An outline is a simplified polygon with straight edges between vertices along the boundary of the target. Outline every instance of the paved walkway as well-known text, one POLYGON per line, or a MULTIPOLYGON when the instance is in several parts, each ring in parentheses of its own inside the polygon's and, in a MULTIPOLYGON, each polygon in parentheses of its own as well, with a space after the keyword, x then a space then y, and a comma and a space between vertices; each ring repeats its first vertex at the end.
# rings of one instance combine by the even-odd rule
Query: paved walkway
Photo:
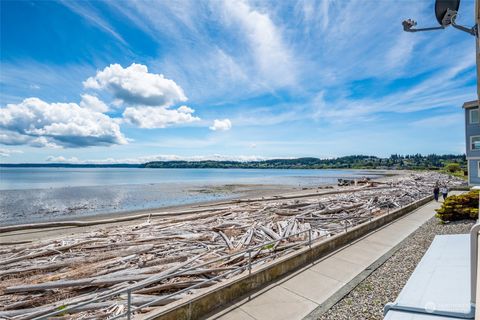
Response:
POLYGON ((435 214, 434 209, 438 208, 440 204, 433 201, 378 230, 373 232, 351 244, 282 279, 251 295, 208 318, 209 319, 236 320, 236 319, 253 320, 274 319, 279 320, 284 319, 289 320, 302 319, 312 313, 316 313, 330 303, 333 296, 339 294, 352 284, 352 280, 362 273, 383 256, 388 253, 404 239, 435 214))

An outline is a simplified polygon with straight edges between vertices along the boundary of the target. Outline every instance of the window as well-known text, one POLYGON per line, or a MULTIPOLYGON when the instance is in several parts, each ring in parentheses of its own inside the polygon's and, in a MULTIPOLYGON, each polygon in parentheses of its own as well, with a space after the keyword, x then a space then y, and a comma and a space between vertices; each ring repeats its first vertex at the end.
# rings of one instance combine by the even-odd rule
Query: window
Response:
POLYGON ((480 150, 480 136, 471 136, 470 139, 470 144, 471 150, 480 150))
POLYGON ((477 175, 480 179, 480 161, 477 161, 477 175))
POLYGON ((469 123, 472 124, 478 124, 479 122, 479 112, 478 108, 474 108, 476 109, 471 109, 469 112, 469 123))

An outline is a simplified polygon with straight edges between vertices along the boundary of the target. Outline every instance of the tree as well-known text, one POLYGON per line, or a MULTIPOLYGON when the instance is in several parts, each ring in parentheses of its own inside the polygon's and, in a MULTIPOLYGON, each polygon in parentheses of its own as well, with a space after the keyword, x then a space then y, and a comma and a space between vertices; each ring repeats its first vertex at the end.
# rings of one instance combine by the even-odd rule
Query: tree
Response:
POLYGON ((445 169, 449 172, 451 173, 455 173, 456 172, 461 170, 459 169, 461 169, 459 164, 457 163, 449 163, 445 165, 445 169))

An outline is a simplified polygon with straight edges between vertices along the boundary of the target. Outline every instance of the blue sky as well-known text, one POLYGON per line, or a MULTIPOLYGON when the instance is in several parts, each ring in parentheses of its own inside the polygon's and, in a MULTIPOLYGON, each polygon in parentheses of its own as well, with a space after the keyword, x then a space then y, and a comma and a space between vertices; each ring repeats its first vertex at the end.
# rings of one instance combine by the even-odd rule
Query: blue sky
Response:
MULTIPOLYGON (((434 26, 433 1, 326 1, 205 1, 1 1, 0 122, 0 162, 139 162, 158 159, 252 159, 307 156, 332 157, 353 154, 389 155, 393 153, 463 153, 465 148, 462 103, 476 98, 475 59, 475 42, 472 36, 450 28, 443 31, 413 34, 403 32, 401 20, 412 17, 422 26, 434 26)), ((473 26, 473 1, 463 0, 457 22, 473 26)))

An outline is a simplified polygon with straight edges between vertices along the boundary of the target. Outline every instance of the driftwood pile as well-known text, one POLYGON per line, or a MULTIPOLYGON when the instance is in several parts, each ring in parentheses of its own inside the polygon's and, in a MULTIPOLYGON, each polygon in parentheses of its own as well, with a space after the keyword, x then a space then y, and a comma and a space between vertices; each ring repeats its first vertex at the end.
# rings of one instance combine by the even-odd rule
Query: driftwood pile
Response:
POLYGON ((253 267, 270 261, 307 243, 310 239, 326 238, 365 221, 411 203, 431 194, 435 182, 448 183, 451 187, 462 183, 439 173, 427 172, 393 177, 375 186, 350 187, 319 193, 315 192, 289 196, 233 201, 225 208, 212 205, 211 211, 202 209, 200 213, 160 219, 149 219, 136 224, 92 227, 90 232, 68 237, 18 245, 5 245, 0 247, 0 318, 15 319, 31 319, 99 297, 104 297, 97 301, 58 315, 57 318, 107 318, 126 312, 126 295, 123 289, 132 288, 132 306, 138 306, 148 303, 152 305, 135 312, 145 312, 156 306, 164 305, 225 279, 243 272, 247 269, 250 261, 253 267))

